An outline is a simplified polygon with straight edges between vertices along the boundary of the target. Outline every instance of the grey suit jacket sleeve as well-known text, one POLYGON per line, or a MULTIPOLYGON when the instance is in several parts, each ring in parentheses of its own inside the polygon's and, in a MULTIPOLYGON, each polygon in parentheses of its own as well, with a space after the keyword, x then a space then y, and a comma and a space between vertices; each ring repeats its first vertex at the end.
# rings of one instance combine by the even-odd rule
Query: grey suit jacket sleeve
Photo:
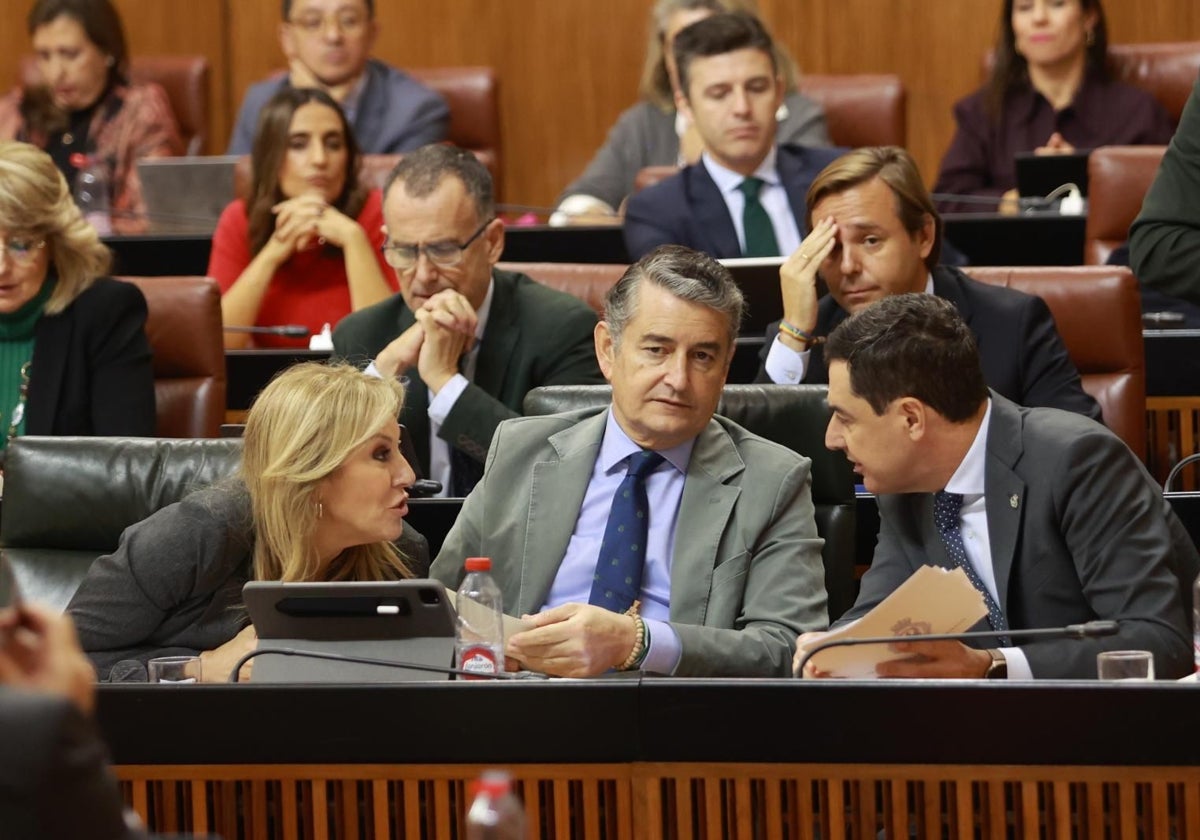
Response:
POLYGON ((1198 79, 1182 114, 1179 126, 1164 156, 1160 169, 1147 194, 1130 233, 1130 256, 1132 268, 1141 282, 1162 292, 1200 304, 1200 79, 1198 79))
MULTIPOLYGON (((718 429, 715 420, 696 443, 677 522, 671 578, 670 622, 682 642, 676 676, 789 676, 792 651, 798 633, 827 626, 821 540, 815 530, 808 460, 737 428, 718 429)), ((547 418, 525 418, 502 424, 488 456, 484 479, 467 498, 431 569, 431 575, 451 588, 461 583, 463 558, 478 555, 494 557, 494 574, 503 592, 507 613, 538 610, 566 550, 599 443, 598 435, 584 438, 584 423, 598 430, 605 418, 558 415, 547 418)))
MULTIPOLYGON (((1035 677, 1088 678, 1096 677, 1096 654, 1103 650, 1140 649, 1154 651, 1158 676, 1177 677, 1192 671, 1192 646, 1179 585, 1171 569, 1186 561, 1176 552, 1195 547, 1179 545, 1172 537, 1168 510, 1157 487, 1128 448, 1115 436, 1099 430, 1094 434, 1076 436, 1056 452, 1034 452, 1047 474, 1061 476, 1055 483, 1053 496, 1061 527, 1061 540, 1082 590, 1083 598, 1097 618, 1120 621, 1118 635, 1096 639, 1039 641, 1022 645, 1035 677)), ((1034 551, 1036 544, 1027 536, 1026 551, 1034 551)), ((1036 575, 1036 566, 1030 566, 1030 575, 1036 575)), ((1056 535, 1044 534, 1048 541, 1056 535)))
POLYGON ((816 101, 794 91, 787 94, 783 101, 788 111, 788 117, 778 125, 776 138, 778 144, 792 144, 806 146, 829 146, 833 145, 829 135, 825 117, 822 107, 816 101))
POLYGON ((745 550, 720 562, 714 569, 704 623, 670 622, 681 641, 681 657, 673 676, 790 676, 792 656, 799 633, 826 628, 828 621, 821 551, 823 544, 816 531, 811 493, 810 461, 803 459, 792 466, 778 483, 756 482, 757 475, 741 485, 742 496, 732 522, 726 527, 718 557, 723 555, 728 541, 745 550))

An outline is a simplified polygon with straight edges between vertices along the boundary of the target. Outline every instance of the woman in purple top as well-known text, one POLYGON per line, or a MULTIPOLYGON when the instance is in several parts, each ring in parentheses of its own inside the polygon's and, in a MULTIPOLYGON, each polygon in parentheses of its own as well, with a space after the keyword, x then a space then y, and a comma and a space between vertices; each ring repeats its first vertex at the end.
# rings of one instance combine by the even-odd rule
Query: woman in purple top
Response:
MULTIPOLYGON (((1001 212, 1015 212, 1015 155, 1022 152, 1065 153, 1107 145, 1166 144, 1175 128, 1167 112, 1149 93, 1113 80, 1107 52, 1107 28, 1100 0, 1005 0, 991 76, 984 86, 955 105, 956 133, 942 162, 935 193, 997 198, 1001 212)), ((944 212, 994 210, 996 204, 948 201, 939 205, 944 212)))

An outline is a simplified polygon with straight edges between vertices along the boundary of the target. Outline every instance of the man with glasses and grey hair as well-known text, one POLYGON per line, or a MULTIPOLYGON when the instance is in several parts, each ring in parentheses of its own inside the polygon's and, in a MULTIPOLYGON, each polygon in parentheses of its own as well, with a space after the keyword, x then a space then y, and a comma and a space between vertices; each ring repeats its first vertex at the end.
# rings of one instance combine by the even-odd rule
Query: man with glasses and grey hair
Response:
POLYGON ((469 151, 441 144, 427 146, 405 156, 390 174, 384 187, 385 257, 397 274, 401 293, 342 319, 333 334, 334 354, 355 361, 370 359, 380 374, 409 378, 402 420, 413 440, 423 476, 441 481, 446 495, 465 496, 478 480, 497 424, 520 414, 526 392, 542 385, 593 384, 603 382, 593 349, 592 332, 597 320, 594 311, 575 297, 539 284, 525 275, 495 269, 504 247, 504 225, 495 215, 491 176, 469 151))
POLYGON ((815 527, 809 459, 714 415, 724 385, 745 303, 729 271, 704 254, 679 246, 662 246, 632 266, 607 295, 604 320, 595 327, 595 352, 612 387, 611 404, 602 408, 510 420, 497 429, 483 479, 467 499, 430 572, 451 588, 460 582, 466 556, 490 555, 506 613, 526 616, 533 627, 508 638, 505 654, 523 667, 558 676, 585 677, 615 669, 687 676, 767 677, 788 675, 796 634, 827 625, 821 541, 815 527))
POLYGON ((281 46, 288 63, 288 71, 252 85, 246 93, 228 146, 228 155, 250 154, 261 108, 283 86, 320 88, 341 105, 363 153, 390 154, 405 152, 445 138, 450 118, 448 106, 441 96, 399 70, 368 56, 378 33, 374 0, 282 0, 281 46))

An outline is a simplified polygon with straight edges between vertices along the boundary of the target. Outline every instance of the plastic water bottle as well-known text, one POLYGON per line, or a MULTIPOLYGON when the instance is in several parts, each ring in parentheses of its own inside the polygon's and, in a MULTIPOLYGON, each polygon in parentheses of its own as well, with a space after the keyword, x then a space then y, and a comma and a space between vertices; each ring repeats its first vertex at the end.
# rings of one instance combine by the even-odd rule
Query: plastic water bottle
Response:
POLYGON ((1200 675, 1200 576, 1198 576, 1193 587, 1193 599, 1194 603, 1193 614, 1193 635, 1194 657, 1194 670, 1200 675))
POLYGON ((524 812, 520 803, 512 793, 510 776, 504 771, 486 771, 475 785, 476 794, 467 814, 466 840, 522 840, 526 837, 524 812))
POLYGON ((107 168, 102 160, 96 156, 83 158, 75 182, 74 199, 84 218, 102 236, 112 233, 110 190, 110 181, 107 168))
POLYGON ((456 600, 458 615, 456 638, 456 668, 482 674, 498 674, 504 667, 503 606, 501 593, 491 574, 491 559, 484 557, 472 557, 465 560, 466 575, 458 591, 456 600))

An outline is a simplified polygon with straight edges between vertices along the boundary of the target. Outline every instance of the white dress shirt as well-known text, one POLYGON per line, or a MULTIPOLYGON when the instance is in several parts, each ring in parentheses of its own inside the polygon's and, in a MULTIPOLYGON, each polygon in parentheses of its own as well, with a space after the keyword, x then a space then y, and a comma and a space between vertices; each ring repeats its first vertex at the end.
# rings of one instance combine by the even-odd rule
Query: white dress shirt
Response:
POLYGON ((430 478, 441 482, 443 490, 437 496, 446 497, 450 493, 451 449, 449 443, 439 436, 439 431, 459 398, 474 378, 479 351, 490 312, 495 282, 490 280, 484 301, 477 311, 477 323, 474 345, 463 357, 462 372, 455 374, 435 395, 430 388, 430 398, 427 411, 430 422, 430 478))
MULTIPOLYGON (((797 351, 783 343, 777 334, 773 339, 764 365, 765 371, 772 382, 779 384, 797 384, 804 380, 809 364, 810 350, 797 351)), ((925 293, 933 295, 933 275, 928 273, 925 293)))
MULTIPOLYGON (((985 486, 986 444, 992 404, 989 398, 980 428, 966 455, 947 483, 944 491, 963 495, 960 531, 968 561, 996 603, 1000 604, 990 549, 986 507, 985 486)), ((1033 675, 1023 651, 1019 647, 1000 648, 1006 659, 1008 679, 1032 679, 1033 675)))
MULTIPOLYGON (((801 241, 801 235, 776 166, 776 149, 773 145, 770 152, 752 175, 765 182, 759 194, 759 200, 771 220, 781 257, 788 256, 798 248, 801 241)), ((718 188, 725 202, 736 232, 740 248, 745 253, 745 236, 743 220, 745 197, 739 188, 746 176, 726 168, 715 162, 705 151, 700 160, 718 188)))

